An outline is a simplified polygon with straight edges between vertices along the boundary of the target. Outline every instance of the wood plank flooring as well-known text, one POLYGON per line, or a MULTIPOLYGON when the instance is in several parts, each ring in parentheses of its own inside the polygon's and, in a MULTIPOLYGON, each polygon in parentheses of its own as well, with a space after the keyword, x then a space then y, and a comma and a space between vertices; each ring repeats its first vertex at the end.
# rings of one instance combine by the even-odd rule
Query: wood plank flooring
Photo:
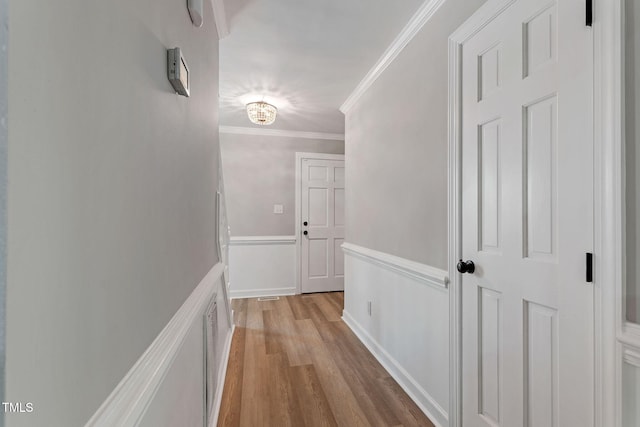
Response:
POLYGON ((232 342, 218 425, 224 427, 289 426, 293 427, 310 426, 434 426, 369 352, 341 319, 344 300, 341 292, 282 297, 274 301, 259 301, 255 299, 233 300, 236 328, 232 342))

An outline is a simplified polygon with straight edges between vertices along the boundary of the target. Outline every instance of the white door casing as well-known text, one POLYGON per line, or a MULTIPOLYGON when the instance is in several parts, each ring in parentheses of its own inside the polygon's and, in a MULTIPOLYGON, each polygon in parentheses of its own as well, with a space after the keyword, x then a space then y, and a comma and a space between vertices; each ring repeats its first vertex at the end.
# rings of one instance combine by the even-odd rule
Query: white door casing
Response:
POLYGON ((300 243, 298 252, 299 256, 300 288, 301 293, 336 291, 344 290, 344 256, 341 246, 344 241, 344 155, 303 154, 298 152, 297 161, 299 197, 298 198, 297 232, 300 243))
POLYGON ((461 77, 461 121, 452 123, 453 134, 460 125, 461 176, 452 175, 451 185, 457 185, 460 178, 461 207, 452 202, 452 209, 461 213, 461 255, 476 262, 476 272, 458 278, 462 301, 462 358, 462 426, 589 426, 594 424, 593 285, 585 282, 585 252, 593 252, 593 85, 592 35, 584 20, 584 3, 579 0, 491 2, 470 19, 478 29, 460 41, 461 77), (487 19, 481 26, 477 19, 487 19))

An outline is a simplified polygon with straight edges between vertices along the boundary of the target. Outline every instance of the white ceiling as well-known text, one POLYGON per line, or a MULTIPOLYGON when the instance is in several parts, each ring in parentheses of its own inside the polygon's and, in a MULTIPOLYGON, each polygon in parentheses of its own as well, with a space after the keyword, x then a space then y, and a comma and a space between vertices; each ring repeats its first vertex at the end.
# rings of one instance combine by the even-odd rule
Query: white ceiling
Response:
POLYGON ((338 133, 344 133, 344 117, 339 108, 404 27, 424 0, 225 0, 225 6, 230 35, 220 41, 220 126, 261 127, 248 121, 244 105, 262 99, 277 106, 279 111, 276 122, 269 129, 338 133))

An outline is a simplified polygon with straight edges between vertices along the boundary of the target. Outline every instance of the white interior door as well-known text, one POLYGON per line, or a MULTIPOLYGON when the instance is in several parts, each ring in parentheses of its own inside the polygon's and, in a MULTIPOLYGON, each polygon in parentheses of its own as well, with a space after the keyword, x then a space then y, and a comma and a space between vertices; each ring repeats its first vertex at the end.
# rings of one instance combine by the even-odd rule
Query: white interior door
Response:
POLYGON ((585 280, 586 253, 593 250, 592 33, 585 23, 585 0, 515 0, 462 46, 462 255, 475 263, 475 273, 461 275, 462 308, 463 426, 495 426, 586 427, 594 424, 593 285, 585 280))
POLYGON ((344 290, 344 257, 341 246, 344 241, 344 207, 345 185, 344 181, 345 171, 344 160, 310 159, 302 159, 301 174, 301 237, 301 289, 302 293, 335 291, 344 290))

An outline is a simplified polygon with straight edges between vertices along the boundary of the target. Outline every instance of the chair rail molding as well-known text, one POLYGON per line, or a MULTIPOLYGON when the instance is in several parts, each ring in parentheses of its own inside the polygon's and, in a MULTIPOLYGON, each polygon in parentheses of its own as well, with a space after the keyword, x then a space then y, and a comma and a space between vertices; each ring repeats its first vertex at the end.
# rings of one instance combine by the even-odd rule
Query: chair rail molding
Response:
POLYGON ((624 362, 629 364, 637 368, 640 368, 640 352, 627 348, 625 348, 623 354, 623 358, 624 362))
POLYGON ((439 290, 446 291, 448 283, 448 272, 431 266, 397 256, 363 247, 350 243, 343 243, 342 248, 345 254, 352 256, 377 265, 389 270, 432 286, 439 290))
MULTIPOLYGON (((144 416, 147 409, 153 400, 171 366, 182 347, 185 339, 194 322, 199 321, 210 301, 216 292, 217 286, 222 277, 225 266, 221 263, 217 263, 207 274, 148 348, 129 371, 86 424, 87 427, 130 426, 137 426, 144 416)), ((229 334, 225 351, 224 358, 228 358, 230 339, 229 334)))
POLYGON ((296 244, 296 236, 292 235, 287 235, 285 236, 239 236, 231 237, 230 242, 230 246, 251 245, 264 245, 287 244, 296 244))

